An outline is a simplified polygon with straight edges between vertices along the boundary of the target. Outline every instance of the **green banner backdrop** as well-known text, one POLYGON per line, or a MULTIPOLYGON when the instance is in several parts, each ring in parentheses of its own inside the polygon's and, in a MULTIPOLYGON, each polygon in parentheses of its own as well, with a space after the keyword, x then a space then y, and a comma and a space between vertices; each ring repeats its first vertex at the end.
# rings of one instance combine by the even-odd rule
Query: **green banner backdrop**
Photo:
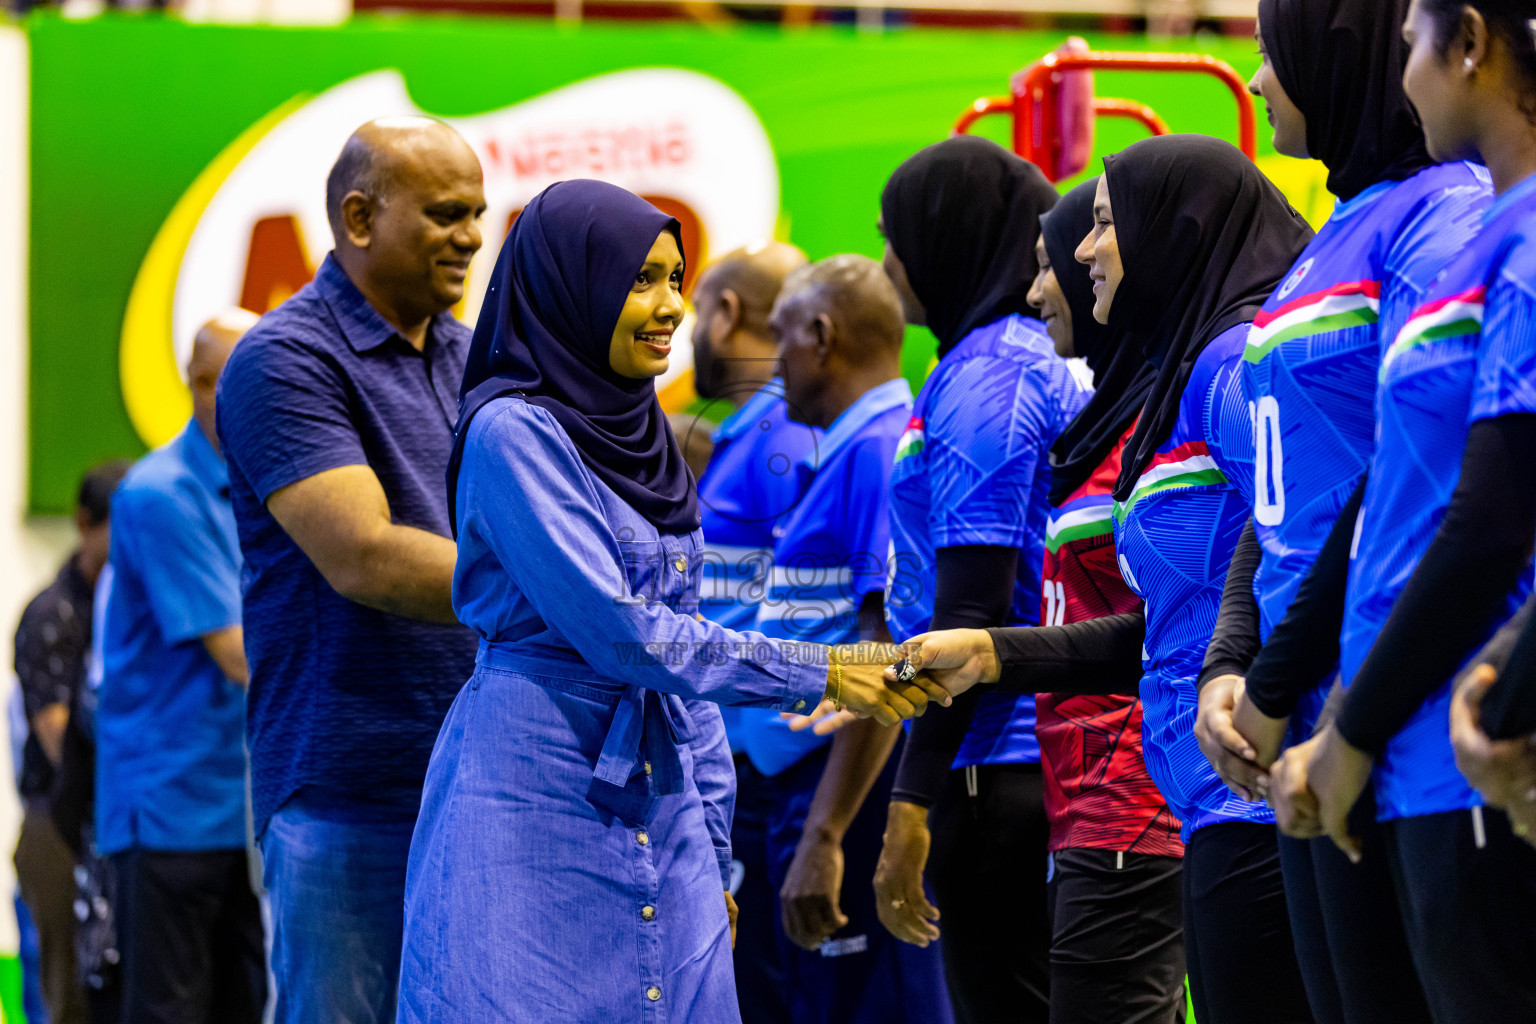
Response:
MULTIPOLYGON (((875 35, 829 27, 789 31, 668 26, 558 26, 552 23, 445 18, 362 18, 330 30, 197 26, 157 17, 107 17, 77 24, 41 14, 27 24, 31 50, 30 507, 41 514, 67 511, 81 471, 107 456, 135 456, 178 429, 191 409, 176 368, 198 323, 227 304, 265 310, 303 283, 330 245, 323 214, 323 175, 350 128, 373 116, 420 111, 451 120, 479 151, 487 176, 486 247, 477 259, 464 316, 470 320, 509 218, 545 183, 574 175, 608 177, 677 212, 691 235, 692 258, 773 234, 799 244, 813 259, 848 250, 878 256, 877 199, 886 176, 909 153, 943 136, 977 96, 1006 94, 1008 75, 1062 42, 1062 34, 912 30, 875 35)), ((1175 129, 1235 137, 1234 101, 1214 80, 1150 74, 1100 74, 1097 92, 1150 103, 1175 129)), ((1211 53, 1250 75, 1257 61, 1250 42, 1218 38, 1157 44, 1115 36, 1089 40, 1099 49, 1161 49, 1211 53)), ((1266 155, 1261 162, 1310 216, 1318 216, 1315 166, 1266 155)), ((904 360, 909 377, 922 378, 932 357, 932 337, 914 331, 904 360)), ((1122 122, 1102 123, 1095 148, 1102 154, 1134 141, 1141 130, 1122 122)), ((983 131, 1003 140, 1008 126, 991 118, 983 131)))

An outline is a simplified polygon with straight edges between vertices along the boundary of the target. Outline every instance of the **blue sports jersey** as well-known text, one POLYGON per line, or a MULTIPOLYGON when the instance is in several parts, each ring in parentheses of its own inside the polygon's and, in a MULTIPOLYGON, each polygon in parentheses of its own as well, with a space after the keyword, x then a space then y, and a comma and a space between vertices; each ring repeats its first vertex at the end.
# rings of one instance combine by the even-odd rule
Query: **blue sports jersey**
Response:
MULTIPOLYGON (((1536 180, 1533 176, 1503 195, 1485 211, 1482 232, 1450 263, 1382 356, 1377 394, 1378 431, 1370 478, 1357 526, 1341 646, 1341 673, 1346 685, 1354 678, 1407 582, 1430 545, 1455 488, 1470 425, 1477 420, 1536 411, 1536 180)), ((1455 811, 1481 802, 1456 768, 1448 735, 1449 679, 1390 741, 1376 764, 1374 779, 1379 818, 1388 819, 1455 811)), ((1530 591, 1529 573, 1508 599, 1506 619, 1530 591)))
MULTIPOLYGON (((1254 581, 1262 638, 1267 639, 1285 613, 1372 455, 1375 424, 1373 399, 1381 348, 1392 339, 1446 263, 1476 234, 1492 193, 1485 170, 1463 162, 1431 166, 1404 180, 1381 182, 1338 206, 1298 260, 1291 275, 1256 315, 1244 352, 1242 383, 1255 425, 1254 474, 1236 482, 1253 503, 1255 529, 1263 553, 1254 581)), ((1309 736, 1331 681, 1331 671, 1298 706, 1293 717, 1293 736, 1309 736)))
MULTIPOLYGON (((770 589, 758 610, 754 628, 769 637, 827 644, 859 641, 858 609, 866 595, 885 586, 885 554, 890 542, 886 496, 895 449, 912 409, 912 389, 899 377, 867 391, 837 418, 815 450, 796 464, 801 499, 775 529, 770 589)), ((794 734, 777 712, 742 709, 738 726, 740 745, 760 772, 773 777, 831 739, 806 731, 794 734)))
MULTIPOLYGON (((1077 380, 1067 362, 1056 356, 1043 324, 1015 314, 969 333, 941 361, 922 388, 897 451, 891 478, 891 550, 885 610, 891 633, 899 642, 927 630, 933 614, 937 549, 961 546, 1004 546, 1019 548, 1017 581, 1007 625, 1037 625, 1051 469, 1045 453, 1086 400, 1089 388, 1077 380)), ((979 699, 973 723, 954 763, 956 768, 979 764, 1038 762, 1033 696, 988 694, 979 699)))
POLYGON ((1200 750, 1193 732, 1198 704, 1197 680, 1217 616, 1228 564, 1252 505, 1234 482, 1252 473, 1253 432, 1239 378, 1248 323, 1224 331, 1198 356, 1180 400, 1179 417, 1172 433, 1142 473, 1127 501, 1115 505, 1115 541, 1124 580, 1145 602, 1146 630, 1140 695, 1143 705, 1143 754, 1149 773, 1183 826, 1181 835, 1186 844, 1196 829, 1223 821, 1273 822, 1273 815, 1263 803, 1241 801, 1223 784, 1200 750))

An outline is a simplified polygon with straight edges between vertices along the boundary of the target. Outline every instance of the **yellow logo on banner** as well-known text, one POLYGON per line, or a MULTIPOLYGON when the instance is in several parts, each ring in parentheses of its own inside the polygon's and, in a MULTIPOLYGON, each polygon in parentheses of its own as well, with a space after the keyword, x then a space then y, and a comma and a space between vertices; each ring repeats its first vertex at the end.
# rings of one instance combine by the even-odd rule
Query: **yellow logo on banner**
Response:
POLYGON ((153 448, 176 436, 192 414, 191 397, 179 367, 172 339, 172 313, 182 261, 199 220, 224 181, 269 130, 306 101, 302 95, 280 107, 250 127, 214 159, 183 194, 152 241, 133 284, 125 312, 121 340, 119 374, 126 409, 139 436, 153 448))

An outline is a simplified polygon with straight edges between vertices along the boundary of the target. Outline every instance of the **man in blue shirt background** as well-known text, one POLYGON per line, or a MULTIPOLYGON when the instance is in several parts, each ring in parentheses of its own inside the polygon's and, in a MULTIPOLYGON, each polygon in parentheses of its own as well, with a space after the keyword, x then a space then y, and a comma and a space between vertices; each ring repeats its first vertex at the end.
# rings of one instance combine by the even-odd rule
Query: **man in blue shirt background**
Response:
POLYGON ((450 592, 455 560, 445 483, 470 332, 447 312, 462 298, 468 262, 482 244, 483 180, 475 153, 452 128, 428 118, 394 118, 364 124, 346 143, 327 180, 327 210, 336 244, 312 282, 260 321, 233 357, 220 384, 219 431, 229 458, 232 498, 246 565, 242 592, 252 675, 248 724, 255 823, 272 907, 276 1019, 283 1024, 392 1024, 395 1018, 407 861, 427 764, 446 711, 474 667, 476 637, 455 619, 450 592))
MULTIPOLYGON (((901 375, 900 356, 905 329, 899 297, 877 262, 847 254, 819 262, 790 274, 771 315, 789 416, 823 430, 816 449, 796 463, 798 501, 776 526, 769 594, 758 609, 756 628, 771 637, 830 644, 888 641, 883 610, 890 531, 887 496, 896 447, 911 414, 912 392, 901 375)), ((850 726, 831 742, 809 731, 793 733, 778 714, 742 710, 741 743, 760 772, 769 778, 773 800, 768 829, 769 870, 780 891, 786 977, 795 1024, 945 1024, 952 1019, 938 945, 921 948, 900 942, 880 925, 871 888, 895 764, 878 773, 851 769, 850 759, 885 758, 901 732, 868 720, 850 726), (850 779, 863 790, 848 800, 850 779), (863 800, 871 785, 875 799, 863 800)))
POLYGON ((692 333, 695 389, 701 398, 734 409, 713 432, 714 452, 698 487, 706 548, 700 592, 700 612, 729 629, 751 629, 764 593, 776 522, 792 508, 797 497, 794 464, 815 445, 817 430, 807 425, 788 422, 781 381, 777 379, 778 352, 767 321, 786 275, 807 262, 801 250, 783 243, 769 243, 733 252, 706 267, 693 292, 696 315, 692 333))
MULTIPOLYGON (((694 289, 695 322, 692 331, 695 390, 703 399, 735 408, 712 433, 713 453, 698 486, 704 545, 699 609, 704 616, 732 629, 753 629, 758 605, 766 594, 772 555, 774 525, 795 505, 797 476, 792 469, 814 447, 819 430, 787 420, 781 380, 777 379, 778 352, 767 323, 786 274, 807 262, 801 250, 783 243, 771 242, 729 253, 705 268, 694 289)), ((744 1024, 782 1024, 788 1011, 779 953, 775 888, 769 881, 766 840, 769 804, 762 778, 735 741, 739 719, 737 708, 721 707, 737 766, 737 794, 732 825, 733 894, 741 911, 734 954, 739 1006, 744 1024)), ((685 429, 702 430, 708 425, 701 418, 685 429)))
POLYGON ((242 637, 239 577, 241 562, 225 467, 214 428, 214 387, 235 343, 257 318, 241 310, 211 320, 197 335, 187 369, 194 405, 194 417, 177 437, 144 457, 129 471, 111 503, 112 581, 103 619, 102 676, 97 713, 96 844, 114 863, 118 886, 117 917, 122 965, 123 1019, 138 1022, 234 1024, 260 1021, 267 996, 261 912, 251 887, 246 845, 244 720, 247 673, 242 637))

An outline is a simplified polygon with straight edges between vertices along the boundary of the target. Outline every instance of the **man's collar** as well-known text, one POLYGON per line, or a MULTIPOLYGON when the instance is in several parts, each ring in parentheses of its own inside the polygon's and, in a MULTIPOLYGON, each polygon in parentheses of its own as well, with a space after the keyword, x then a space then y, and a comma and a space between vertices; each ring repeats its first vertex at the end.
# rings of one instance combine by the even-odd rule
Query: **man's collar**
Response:
POLYGON ((190 470, 213 492, 220 493, 228 488, 228 467, 220 452, 216 450, 196 420, 192 419, 187 424, 179 438, 181 457, 190 470))
MULTIPOLYGON (((334 314, 343 335, 354 350, 360 354, 377 348, 400 336, 399 331, 387 321, 368 301, 348 276, 333 253, 327 255, 315 277, 316 287, 334 314)), ((428 339, 444 340, 429 327, 428 339)), ((451 314, 443 313, 431 319, 434 327, 439 318, 451 314)))
POLYGON ((910 386, 906 378, 896 377, 866 391, 839 415, 827 429, 820 444, 803 458, 802 462, 813 469, 826 463, 842 447, 859 436, 868 425, 879 416, 901 405, 909 410, 914 402, 910 386))
POLYGON ((722 420, 711 436, 715 443, 736 438, 763 417, 767 416, 775 407, 784 402, 783 379, 776 377, 766 383, 749 397, 737 410, 722 420))

